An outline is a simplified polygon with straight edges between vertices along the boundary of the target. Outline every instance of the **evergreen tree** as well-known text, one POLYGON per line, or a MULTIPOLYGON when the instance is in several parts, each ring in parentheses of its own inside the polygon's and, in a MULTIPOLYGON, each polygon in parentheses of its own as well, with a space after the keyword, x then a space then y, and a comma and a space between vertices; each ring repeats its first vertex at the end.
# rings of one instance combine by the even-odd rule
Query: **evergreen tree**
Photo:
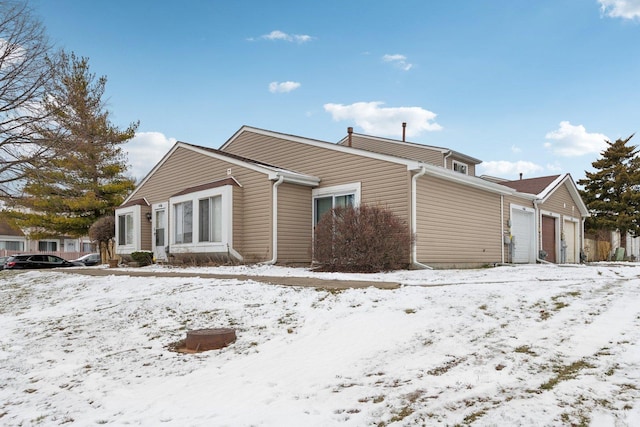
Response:
MULTIPOLYGON (((589 231, 606 230, 619 230, 623 237, 628 231, 632 236, 640 235, 640 161, 638 154, 637 146, 629 145, 632 135, 625 139, 618 139, 613 143, 606 141, 608 148, 601 153, 601 158, 591 164, 596 172, 586 172, 586 179, 579 180, 578 184, 585 188, 580 192, 583 199, 590 211, 591 217, 587 218, 585 225, 589 231)), ((624 245, 625 239, 621 239, 624 245)))
POLYGON ((29 170, 26 177, 22 198, 18 203, 21 208, 16 215, 17 222, 23 227, 30 228, 32 237, 39 238, 58 235, 66 235, 76 237, 87 235, 89 228, 99 218, 112 213, 134 187, 134 181, 125 176, 127 165, 120 145, 134 137, 138 123, 133 123, 122 131, 112 124, 102 99, 106 83, 106 77, 97 78, 89 70, 88 59, 62 53, 55 80, 47 95, 44 107, 51 117, 51 121, 37 129, 41 144, 55 154, 52 159, 29 170))

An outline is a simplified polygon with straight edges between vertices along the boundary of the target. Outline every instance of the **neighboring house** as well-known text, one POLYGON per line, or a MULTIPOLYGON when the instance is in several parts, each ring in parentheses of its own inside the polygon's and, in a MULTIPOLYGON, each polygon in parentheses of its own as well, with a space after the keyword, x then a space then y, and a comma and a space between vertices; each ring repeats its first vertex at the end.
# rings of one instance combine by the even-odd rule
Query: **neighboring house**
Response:
POLYGON ((116 211, 116 253, 125 256, 140 250, 153 251, 157 259, 166 260, 168 256, 226 256, 241 262, 261 262, 285 264, 309 264, 312 260, 313 228, 323 213, 336 206, 367 204, 382 205, 406 222, 416 238, 407 261, 415 267, 465 267, 508 262, 537 262, 541 249, 553 246, 557 251, 545 259, 552 262, 578 262, 583 237, 582 221, 588 213, 569 175, 545 179, 544 189, 517 189, 513 181, 490 180, 475 176, 475 169, 480 160, 448 149, 356 134, 350 128, 347 136, 337 144, 244 126, 218 150, 177 142, 116 211), (543 227, 553 229, 556 234, 539 237, 543 227))
POLYGON ((38 240, 29 238, 20 228, 13 226, 4 218, 0 218, 0 255, 20 253, 41 252, 55 253, 61 255, 67 253, 74 257, 80 254, 91 252, 93 247, 88 237, 78 238, 72 238, 63 236, 38 240))
POLYGON ((4 218, 0 218, 0 247, 1 253, 8 251, 24 251, 27 243, 27 240, 24 233, 19 228, 12 225, 4 218))

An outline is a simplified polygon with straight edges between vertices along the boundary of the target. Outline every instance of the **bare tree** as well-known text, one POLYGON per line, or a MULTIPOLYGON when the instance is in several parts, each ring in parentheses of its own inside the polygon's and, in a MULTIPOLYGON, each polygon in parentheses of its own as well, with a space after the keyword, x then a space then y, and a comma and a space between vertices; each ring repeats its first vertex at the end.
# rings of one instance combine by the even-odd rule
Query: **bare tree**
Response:
POLYGON ((39 144, 34 125, 43 120, 46 112, 41 103, 47 83, 51 80, 54 63, 48 56, 52 48, 45 33, 44 25, 36 18, 26 2, 19 0, 0 0, 0 198, 8 199, 15 196, 15 183, 24 176, 25 167, 33 164, 42 159, 48 150, 45 145, 39 144))

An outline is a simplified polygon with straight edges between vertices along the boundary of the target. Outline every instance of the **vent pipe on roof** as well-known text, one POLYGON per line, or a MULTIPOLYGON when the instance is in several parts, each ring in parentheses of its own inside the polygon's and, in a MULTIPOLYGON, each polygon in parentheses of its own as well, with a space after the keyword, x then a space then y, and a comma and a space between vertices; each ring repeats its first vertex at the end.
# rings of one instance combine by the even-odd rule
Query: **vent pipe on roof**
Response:
POLYGON ((406 132, 406 128, 407 124, 406 122, 402 122, 402 141, 405 142, 406 142, 405 138, 406 132))
POLYGON ((348 146, 351 147, 352 145, 352 139, 353 127, 349 127, 347 128, 348 136, 348 146))
POLYGON ((523 174, 524 173, 520 172, 519 175, 520 180, 524 179, 523 178, 523 174))

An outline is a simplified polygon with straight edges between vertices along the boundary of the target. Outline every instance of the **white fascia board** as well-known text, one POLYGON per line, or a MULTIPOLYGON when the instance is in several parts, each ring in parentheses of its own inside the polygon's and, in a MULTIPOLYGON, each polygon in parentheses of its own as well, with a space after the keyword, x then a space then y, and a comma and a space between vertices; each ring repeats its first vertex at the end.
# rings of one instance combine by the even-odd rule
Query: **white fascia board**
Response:
POLYGON ((426 170, 428 175, 438 177, 450 181, 459 183, 463 185, 469 186, 491 192, 503 195, 512 195, 516 193, 514 189, 479 178, 474 176, 470 176, 441 167, 428 164, 421 164, 426 170))
POLYGON ((407 166, 407 170, 415 170, 420 168, 421 162, 406 159, 389 155, 381 154, 328 142, 307 138, 286 134, 255 128, 248 126, 244 126, 239 130, 224 144, 218 149, 224 151, 226 147, 232 143, 242 132, 247 131, 266 136, 283 139, 312 146, 355 155, 390 162, 407 166))

